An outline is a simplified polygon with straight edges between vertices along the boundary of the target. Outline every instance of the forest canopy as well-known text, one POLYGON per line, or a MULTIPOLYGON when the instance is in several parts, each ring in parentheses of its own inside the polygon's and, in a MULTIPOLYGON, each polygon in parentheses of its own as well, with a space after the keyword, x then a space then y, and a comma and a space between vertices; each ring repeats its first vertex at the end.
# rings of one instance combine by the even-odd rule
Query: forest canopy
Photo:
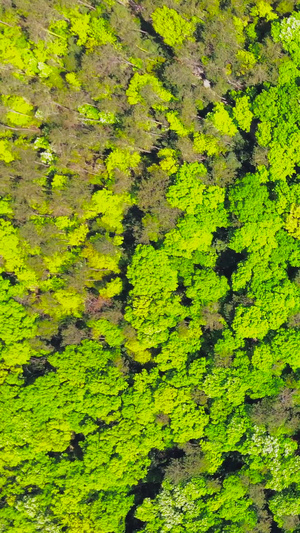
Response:
POLYGON ((13 0, 2 0, 0 7, 0 395, 1 409, 0 438, 0 533, 300 533, 300 171, 300 2, 296 0, 13 0))

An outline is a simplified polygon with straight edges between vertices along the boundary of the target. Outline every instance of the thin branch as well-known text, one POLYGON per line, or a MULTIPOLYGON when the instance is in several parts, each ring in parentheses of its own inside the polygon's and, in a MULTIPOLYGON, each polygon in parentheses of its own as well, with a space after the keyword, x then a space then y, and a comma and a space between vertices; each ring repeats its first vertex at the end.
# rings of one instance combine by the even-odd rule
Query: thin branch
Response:
POLYGON ((16 27, 12 25, 0 20, 0 23, 7 26, 11 28, 15 28, 16 27))
POLYGON ((4 127, 4 128, 16 131, 30 131, 36 133, 40 132, 40 129, 38 128, 33 129, 33 128, 11 127, 6 125, 2 123, 0 123, 0 126, 4 127))
POLYGON ((35 163, 43 166, 48 168, 49 166, 49 164, 46 164, 41 161, 35 161, 35 163))
POLYGON ((90 270, 98 272, 101 271, 110 271, 110 269, 106 268, 99 269, 95 268, 90 268, 90 270))
POLYGON ((66 40, 66 37, 64 37, 53 32, 47 29, 48 28, 41 27, 44 31, 56 37, 57 37, 62 40, 66 40))
POLYGON ((32 115, 27 114, 20 112, 17 111, 13 109, 8 107, 9 111, 17 114, 23 116, 31 118, 33 118, 32 115))
POLYGON ((128 7, 128 5, 127 1, 123 2, 121 0, 117 0, 118 3, 124 7, 128 7))
POLYGON ((150 55, 148 51, 144 49, 137 45, 135 45, 136 47, 137 48, 142 51, 148 54, 149 55, 150 55))
POLYGON ((69 111, 71 111, 77 113, 77 112, 68 107, 61 104, 53 100, 52 99, 52 103, 53 103, 58 106, 68 110, 69 111))
POLYGON ((128 60, 121 54, 120 54, 122 58, 125 63, 134 67, 136 67, 136 65, 128 60))
POLYGON ((243 84, 239 82, 234 82, 230 80, 229 79, 228 77, 227 79, 228 83, 236 88, 240 90, 243 88, 243 84))
POLYGON ((136 148, 136 149, 143 153, 149 153, 150 155, 151 151, 147 150, 137 147, 136 148))
POLYGON ((149 35, 149 33, 143 30, 139 29, 132 29, 131 31, 142 33, 148 35, 149 35))
POLYGON ((90 6, 92 5, 86 3, 81 0, 77 0, 78 2, 79 3, 88 8, 92 10, 96 10, 96 8, 94 6, 90 6))

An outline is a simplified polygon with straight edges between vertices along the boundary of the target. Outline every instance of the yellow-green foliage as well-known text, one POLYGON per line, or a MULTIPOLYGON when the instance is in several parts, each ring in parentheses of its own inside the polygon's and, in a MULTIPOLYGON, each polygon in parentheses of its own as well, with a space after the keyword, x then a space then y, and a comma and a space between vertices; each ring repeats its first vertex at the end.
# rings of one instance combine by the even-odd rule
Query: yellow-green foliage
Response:
POLYGON ((114 171, 119 170, 129 175, 131 169, 135 169, 138 165, 140 163, 141 157, 137 152, 131 152, 128 150, 122 150, 117 148, 112 151, 108 156, 105 162, 108 174, 111 179, 114 175, 114 171))
POLYGON ((122 233, 123 227, 122 222, 124 211, 134 202, 129 194, 123 194, 117 195, 106 189, 101 189, 93 194, 90 204, 86 206, 85 215, 85 219, 93 218, 100 215, 99 221, 102 227, 110 231, 118 233, 122 233))
POLYGON ((196 20, 188 20, 179 15, 177 11, 173 9, 169 9, 167 6, 163 6, 156 9, 152 14, 153 26, 156 32, 160 34, 168 45, 175 47, 181 46, 186 39, 193 40, 193 35, 196 28, 196 20))
POLYGON ((178 159, 177 158, 177 154, 175 150, 168 148, 164 148, 159 151, 158 154, 159 157, 162 158, 159 164, 162 169, 170 175, 176 173, 179 167, 178 159))
POLYGON ((128 102, 132 105, 140 103, 146 103, 142 93, 143 89, 148 87, 148 89, 152 90, 162 102, 169 102, 173 99, 173 95, 167 90, 163 86, 162 82, 152 74, 143 74, 135 73, 131 80, 128 88, 126 92, 128 98, 128 102))
POLYGON ((7 271, 16 275, 20 282, 24 282, 25 286, 30 287, 30 288, 36 286, 37 280, 34 272, 26 267, 25 258, 26 260, 26 248, 21 246, 17 231, 9 221, 1 220, 0 223, 0 255, 2 258, 2 262, 1 271, 3 272, 7 271))
POLYGON ((286 219, 285 227, 288 232, 289 233, 294 237, 298 239, 300 239, 300 206, 293 204, 291 207, 290 213, 288 215, 286 219))
POLYGON ((209 117, 211 121, 214 126, 222 135, 226 135, 232 137, 237 133, 237 128, 232 119, 224 104, 217 102, 214 107, 214 112, 211 113, 209 117))
POLYGON ((237 58, 239 62, 240 74, 244 74, 246 73, 254 67, 257 61, 255 55, 251 52, 247 50, 239 50, 237 53, 237 58))
POLYGON ((104 288, 100 289, 99 294, 104 298, 111 298, 121 293, 123 288, 122 281, 120 278, 116 278, 109 282, 108 282, 104 288))
POLYGON ((24 98, 16 96, 2 96, 2 102, 6 107, 8 111, 5 117, 9 124, 20 126, 26 126, 38 122, 34 119, 33 112, 33 106, 28 102, 24 98))
POLYGON ((70 29, 71 33, 77 37, 77 44, 86 46, 89 49, 93 49, 97 46, 109 43, 115 43, 116 38, 113 34, 112 30, 106 20, 100 16, 97 17, 90 13, 82 14, 75 10, 68 10, 67 13, 71 24, 70 29))
MULTIPOLYGON (((83 104, 85 105, 79 106, 78 111, 88 119, 90 120, 94 120, 100 123, 105 124, 113 124, 117 121, 113 113, 99 112, 97 108, 88 104, 83 104)), ((78 87, 81 86, 77 84, 76 86, 78 87)))
POLYGON ((249 132, 253 117, 253 114, 250 109, 249 104, 249 99, 246 95, 242 97, 237 99, 235 107, 233 109, 233 115, 238 125, 238 127, 247 132, 249 132))
POLYGON ((4 161, 6 163, 11 163, 15 158, 11 150, 12 147, 8 139, 0 139, 0 160, 4 161))
POLYGON ((93 244, 88 243, 82 250, 82 257, 86 258, 88 264, 92 269, 96 271, 94 275, 96 275, 97 279, 101 279, 107 274, 111 272, 118 273, 119 271, 119 267, 120 253, 116 253, 112 256, 99 253, 92 245, 93 244))
POLYGON ((186 137, 192 130, 185 127, 182 122, 178 117, 178 113, 176 112, 169 112, 165 115, 167 119, 170 124, 170 129, 176 132, 179 137, 186 137))
POLYGON ((263 18, 264 18, 268 21, 274 20, 278 18, 277 14, 275 13, 274 12, 271 5, 265 1, 261 0, 257 2, 256 6, 251 9, 251 15, 256 16, 263 18))
POLYGON ((222 147, 218 141, 215 137, 197 133, 195 133, 194 138, 194 143, 193 148, 196 153, 202 154, 206 152, 207 156, 212 156, 217 154, 221 152, 222 151, 222 147))

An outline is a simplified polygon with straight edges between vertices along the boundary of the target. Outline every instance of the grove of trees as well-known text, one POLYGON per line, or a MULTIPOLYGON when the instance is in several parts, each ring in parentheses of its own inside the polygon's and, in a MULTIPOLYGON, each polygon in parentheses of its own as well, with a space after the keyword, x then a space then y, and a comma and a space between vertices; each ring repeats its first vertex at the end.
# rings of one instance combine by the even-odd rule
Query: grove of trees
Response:
POLYGON ((0 404, 0 533, 300 533, 300 167, 300 0, 13 0, 0 1, 0 404))

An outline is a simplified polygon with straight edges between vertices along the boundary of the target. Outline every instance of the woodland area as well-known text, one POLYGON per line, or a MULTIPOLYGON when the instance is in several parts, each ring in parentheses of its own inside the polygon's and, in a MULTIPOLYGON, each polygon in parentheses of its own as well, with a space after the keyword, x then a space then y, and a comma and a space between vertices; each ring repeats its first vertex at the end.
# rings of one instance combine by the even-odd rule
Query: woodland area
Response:
POLYGON ((1 352, 0 389, 0 533, 300 533, 300 164, 300 0, 0 0, 0 348, 1 352))

